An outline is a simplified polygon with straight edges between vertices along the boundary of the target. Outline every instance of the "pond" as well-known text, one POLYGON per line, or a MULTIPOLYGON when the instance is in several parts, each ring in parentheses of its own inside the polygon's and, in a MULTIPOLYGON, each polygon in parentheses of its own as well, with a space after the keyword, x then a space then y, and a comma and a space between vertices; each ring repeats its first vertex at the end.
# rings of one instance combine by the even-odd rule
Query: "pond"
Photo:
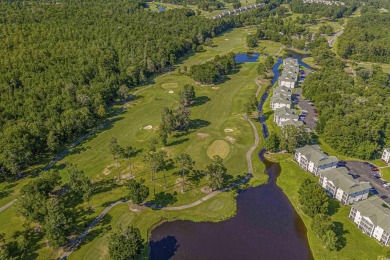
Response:
POLYGON ((258 53, 240 53, 235 55, 235 62, 240 63, 253 62, 257 62, 257 61, 260 56, 260 54, 258 53))
POLYGON ((163 6, 159 5, 157 5, 158 11, 160 12, 164 12, 165 10, 165 8, 163 6))
POLYGON ((263 155, 265 151, 260 151, 259 158, 266 164, 269 180, 267 184, 253 188, 249 188, 240 192, 237 198, 237 215, 227 220, 216 223, 205 222, 197 223, 189 221, 176 221, 163 223, 152 231, 149 243, 150 249, 150 259, 156 260, 165 259, 234 259, 313 259, 308 243, 304 224, 284 193, 276 184, 276 180, 281 170, 279 164, 273 163, 266 160, 263 155))

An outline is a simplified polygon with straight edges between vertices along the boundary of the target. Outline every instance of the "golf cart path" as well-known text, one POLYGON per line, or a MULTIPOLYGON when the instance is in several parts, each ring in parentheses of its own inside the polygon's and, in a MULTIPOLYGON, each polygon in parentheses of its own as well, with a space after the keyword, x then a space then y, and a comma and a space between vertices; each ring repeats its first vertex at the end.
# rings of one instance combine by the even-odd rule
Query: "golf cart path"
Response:
POLYGON ((18 199, 15 199, 13 200, 2 207, 0 208, 0 212, 4 211, 6 209, 14 204, 17 200, 18 199))
MULTIPOLYGON (((248 119, 248 121, 251 125, 253 129, 255 137, 255 140, 253 144, 246 154, 247 163, 248 167, 248 173, 246 177, 240 181, 231 185, 230 186, 220 190, 217 190, 194 202, 186 205, 170 207, 159 207, 155 205, 148 206, 156 209, 172 211, 186 209, 196 206, 200 204, 205 201, 206 201, 222 192, 227 191, 249 181, 252 176, 253 170, 251 159, 251 155, 256 148, 259 142, 259 138, 258 133, 256 127, 252 121, 248 119)), ((112 203, 104 209, 100 215, 96 218, 94 220, 85 230, 82 235, 76 238, 72 241, 70 246, 64 254, 59 259, 66 259, 81 243, 87 235, 111 209, 115 206, 122 203, 128 202, 127 200, 123 199, 112 203)))

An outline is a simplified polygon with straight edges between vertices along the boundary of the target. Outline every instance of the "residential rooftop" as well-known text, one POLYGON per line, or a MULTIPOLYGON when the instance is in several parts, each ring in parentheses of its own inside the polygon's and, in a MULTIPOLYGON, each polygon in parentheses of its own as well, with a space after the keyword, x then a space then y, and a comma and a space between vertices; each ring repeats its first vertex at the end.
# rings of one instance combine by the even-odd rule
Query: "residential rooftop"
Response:
POLYGON ((362 216, 367 217, 370 219, 373 224, 380 227, 386 231, 388 233, 390 233, 390 210, 387 205, 380 198, 376 196, 373 196, 365 200, 357 203, 352 206, 354 208, 360 212, 362 216))
POLYGON ((324 176, 329 180, 332 181, 334 185, 342 190, 346 193, 348 194, 352 194, 366 190, 372 188, 370 184, 367 182, 360 182, 354 179, 349 173, 348 169, 344 167, 343 167, 338 168, 325 170, 320 174, 324 176))
POLYGON ((318 145, 306 145, 306 146, 296 149, 296 151, 304 155, 306 158, 314 163, 319 166, 332 163, 337 162, 339 161, 337 157, 333 156, 329 156, 322 152, 322 151, 318 145))

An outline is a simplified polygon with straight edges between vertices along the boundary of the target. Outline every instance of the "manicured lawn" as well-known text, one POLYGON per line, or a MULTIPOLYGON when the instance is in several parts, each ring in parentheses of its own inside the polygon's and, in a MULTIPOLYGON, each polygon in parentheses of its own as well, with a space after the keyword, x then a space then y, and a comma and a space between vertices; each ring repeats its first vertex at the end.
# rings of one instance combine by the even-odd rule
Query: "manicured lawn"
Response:
MULTIPOLYGON (((156 193, 164 192, 159 199, 166 205, 182 205, 190 203, 204 196, 200 189, 208 183, 200 171, 212 161, 207 154, 209 147, 217 140, 223 141, 227 153, 224 162, 232 181, 247 174, 246 154, 254 140, 253 128, 242 117, 243 108, 249 97, 255 93, 258 88, 254 81, 257 76, 257 63, 247 63, 241 65, 233 74, 226 77, 221 83, 214 86, 195 86, 197 98, 191 110, 191 130, 187 133, 180 133, 169 138, 167 146, 163 148, 171 159, 183 152, 190 154, 196 163, 195 168, 197 172, 188 176, 186 195, 180 192, 181 180, 178 168, 172 168, 166 171, 167 190, 165 192, 163 173, 157 173, 156 193)), ((110 203, 126 196, 127 190, 123 183, 117 183, 113 181, 118 175, 114 159, 109 150, 110 139, 115 136, 121 146, 133 145, 140 150, 136 157, 131 160, 133 174, 138 179, 142 178, 146 180, 145 184, 152 188, 153 184, 149 176, 149 169, 143 159, 149 140, 153 137, 158 138, 158 127, 160 123, 162 108, 166 106, 175 109, 178 104, 178 92, 186 84, 195 84, 192 79, 185 75, 180 75, 176 71, 156 77, 152 85, 138 94, 134 101, 130 103, 125 112, 117 117, 103 129, 75 148, 61 161, 55 166, 59 171, 65 184, 69 177, 64 167, 66 163, 77 164, 93 181, 97 188, 91 202, 94 212, 87 212, 85 203, 74 205, 73 209, 79 214, 77 226, 81 229, 92 221, 110 203)), ((208 47, 202 52, 191 56, 177 67, 191 66, 231 51, 238 52, 246 51, 245 36, 255 30, 250 28, 243 28, 233 30, 214 39, 214 47, 208 47)), ((199 220, 209 220, 211 215, 213 220, 221 219, 232 214, 231 207, 221 207, 217 212, 212 212, 205 206, 200 206, 198 210, 191 209, 170 214, 166 217, 199 220)), ((162 213, 150 210, 138 215, 128 211, 127 207, 121 205, 114 209, 113 218, 118 214, 122 216, 128 215, 128 223, 135 223, 144 231, 160 220, 162 213), (125 211, 114 213, 124 207, 125 211)), ((14 206, 0 213, 0 218, 9 220, 0 224, 0 233, 6 233, 7 240, 11 238, 16 231, 23 231, 21 220, 15 213, 17 208, 14 206)), ((254 177, 249 183, 259 185, 267 180, 263 165, 257 158, 258 148, 253 155, 254 177)), ((57 257, 59 253, 50 251, 41 239, 33 246, 38 258, 57 257)), ((18 191, 29 179, 17 182, 15 187, 7 187, 12 192, 0 200, 2 206, 18 196, 18 191)), ((85 248, 94 247, 99 248, 100 237, 92 234, 87 237, 87 241, 80 251, 84 252, 85 248)), ((121 176, 129 176, 130 172, 127 160, 119 159, 121 176)), ((217 196, 227 197, 234 202, 232 192, 217 196)), ((107 220, 107 224, 115 228, 115 224, 107 220)), ((259 133, 262 127, 256 122, 259 133)), ((10 183, 2 183, 2 189, 10 183)), ((154 200, 153 192, 148 199, 154 200)))
POLYGON ((278 178, 277 183, 282 189, 292 203, 304 222, 307 229, 307 233, 311 250, 315 259, 322 259, 326 260, 331 259, 376 259, 387 252, 388 248, 382 246, 374 239, 369 237, 362 233, 348 217, 349 216, 350 206, 344 206, 333 200, 330 207, 331 212, 333 212, 332 219, 338 228, 338 233, 342 236, 345 241, 345 246, 338 251, 329 251, 323 248, 322 244, 320 242, 310 229, 311 219, 307 216, 299 209, 298 196, 298 190, 305 178, 311 178, 317 180, 317 178, 299 168, 299 167, 292 159, 292 155, 288 154, 281 155, 272 155, 271 158, 274 161, 280 162, 281 170, 281 174, 278 178))
POLYGON ((383 179, 389 182, 390 180, 390 167, 386 167, 388 168, 381 168, 380 171, 383 179))

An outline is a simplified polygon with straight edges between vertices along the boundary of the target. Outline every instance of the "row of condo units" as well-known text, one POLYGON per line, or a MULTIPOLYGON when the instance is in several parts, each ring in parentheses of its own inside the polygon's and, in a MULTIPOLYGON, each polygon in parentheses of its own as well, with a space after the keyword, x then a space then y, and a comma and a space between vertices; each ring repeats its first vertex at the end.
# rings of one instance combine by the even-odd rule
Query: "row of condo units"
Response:
POLYGON ((312 3, 328 5, 338 5, 336 6, 340 5, 344 6, 345 4, 345 3, 340 1, 336 1, 320 0, 303 0, 303 3, 312 3))
POLYGON ((299 120, 299 117, 296 110, 291 108, 292 104, 293 89, 295 88, 299 73, 299 65, 297 59, 288 58, 283 60, 283 70, 281 75, 278 79, 278 86, 273 90, 273 94, 270 100, 271 109, 275 111, 274 114, 274 121, 278 126, 282 127, 289 125, 300 126, 304 126, 303 122, 299 120))
POLYGON ((287 87, 293 89, 296 87, 298 79, 299 73, 299 67, 298 60, 296 59, 291 58, 287 58, 283 60, 283 70, 281 75, 279 76, 278 81, 279 86, 287 87))
POLYGON ((259 3, 257 4, 252 5, 244 7, 243 7, 236 9, 228 11, 226 11, 218 15, 212 17, 212 19, 216 19, 221 18, 228 15, 239 14, 239 13, 248 11, 261 6, 265 5, 265 3, 259 3))
MULTIPOLYGON (((294 158, 302 169, 310 172, 314 175, 319 177, 319 185, 331 196, 345 205, 352 205, 349 218, 357 224, 358 228, 362 230, 365 234, 378 240, 383 245, 388 246, 390 242, 390 209, 379 197, 375 196, 368 198, 371 187, 370 183, 366 182, 360 182, 351 176, 355 174, 343 166, 339 167, 339 161, 337 157, 333 156, 329 156, 322 152, 318 145, 307 145, 296 150, 294 158)), ((388 149, 389 157, 390 162, 390 149, 388 149)))

